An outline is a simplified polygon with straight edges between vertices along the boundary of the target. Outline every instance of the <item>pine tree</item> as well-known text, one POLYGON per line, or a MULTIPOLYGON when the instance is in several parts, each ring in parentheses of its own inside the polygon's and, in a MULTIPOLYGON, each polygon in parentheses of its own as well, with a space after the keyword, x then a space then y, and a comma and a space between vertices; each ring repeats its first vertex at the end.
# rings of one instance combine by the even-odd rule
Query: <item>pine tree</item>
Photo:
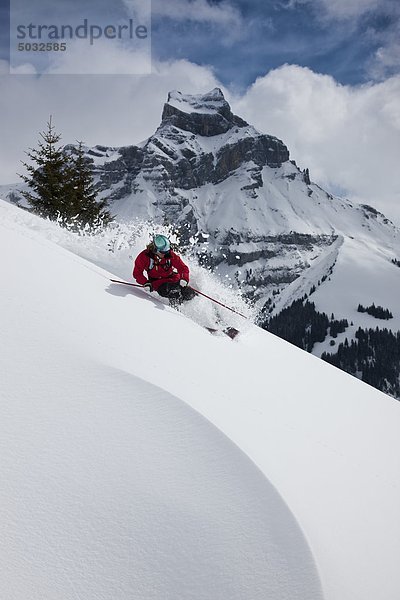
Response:
POLYGON ((27 200, 34 212, 43 217, 55 220, 65 212, 66 172, 69 160, 59 145, 61 134, 56 134, 51 115, 47 125, 47 131, 40 133, 40 139, 38 143, 38 149, 30 149, 26 154, 32 160, 34 164, 23 163, 29 175, 19 175, 32 191, 20 191, 27 200))
POLYGON ((47 125, 47 131, 40 133, 40 138, 37 149, 31 149, 27 154, 33 164, 23 163, 29 175, 20 175, 31 190, 21 192, 28 202, 33 211, 43 217, 59 221, 62 225, 78 229, 87 227, 94 228, 106 225, 114 219, 106 208, 107 200, 96 201, 97 193, 95 187, 90 163, 85 156, 82 142, 78 142, 78 147, 68 154, 59 144, 62 135, 56 134, 51 115, 47 125))
POLYGON ((107 208, 108 204, 106 199, 98 201, 90 163, 85 156, 82 142, 78 142, 78 146, 70 156, 70 164, 67 171, 68 179, 68 219, 70 223, 74 223, 80 227, 96 227, 102 225, 106 225, 111 222, 113 218, 107 208))

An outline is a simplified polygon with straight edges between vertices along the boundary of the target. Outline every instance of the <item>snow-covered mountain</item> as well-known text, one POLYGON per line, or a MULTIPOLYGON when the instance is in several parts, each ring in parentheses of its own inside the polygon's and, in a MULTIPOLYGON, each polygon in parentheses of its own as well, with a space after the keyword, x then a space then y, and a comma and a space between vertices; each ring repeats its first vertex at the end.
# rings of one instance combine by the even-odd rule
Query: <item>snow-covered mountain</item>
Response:
MULTIPOLYGON (((400 257, 400 231, 383 215, 370 206, 356 204, 329 194, 312 182, 307 169, 301 171, 289 157, 289 151, 281 140, 259 132, 233 113, 221 90, 217 88, 204 95, 185 95, 177 91, 170 92, 162 113, 161 124, 153 135, 138 146, 118 147, 97 146, 86 149, 102 194, 110 198, 112 211, 121 222, 137 218, 180 226, 183 237, 196 236, 198 253, 208 256, 208 261, 221 276, 241 285, 242 289, 262 307, 270 299, 274 301, 273 315, 329 273, 336 260, 351 243, 353 256, 363 255, 370 246, 372 263, 377 251, 383 262, 400 257)), ((396 268, 390 267, 384 287, 392 289, 392 282, 398 280, 396 268)), ((339 316, 346 316, 339 301, 331 308, 339 316)), ((9 197, 13 186, 4 186, 3 197, 9 197)), ((358 300, 366 302, 375 295, 371 292, 358 300)), ((374 283, 373 289, 382 289, 383 285, 374 283)), ((355 272, 354 286, 360 285, 355 272)))
MULTIPOLYGON (((7 600, 38 600, 43 598, 101 600, 209 598, 298 600, 393 600, 400 595, 399 551, 400 453, 398 402, 255 326, 248 326, 236 341, 216 336, 141 290, 117 287, 108 281, 114 269, 102 270, 103 254, 91 262, 81 258, 83 238, 0 201, 1 296, 0 464, 0 589, 7 600), (59 239, 64 244, 68 234, 72 253, 49 240, 59 239)), ((109 253, 109 266, 116 256, 109 253)))
POLYGON ((393 318, 383 324, 396 333, 400 328, 400 313, 397 300, 400 294, 400 269, 393 261, 400 259, 400 230, 375 208, 330 195, 312 182, 308 170, 302 170, 290 159, 287 147, 277 138, 261 133, 233 113, 221 91, 217 88, 204 95, 186 95, 176 91, 170 92, 162 113, 161 124, 153 135, 139 145, 120 148, 100 146, 86 148, 86 155, 91 162, 102 195, 110 198, 112 211, 122 223, 135 218, 173 225, 180 229, 183 242, 195 238, 197 254, 223 279, 237 286, 263 310, 264 319, 276 315, 295 300, 311 293, 317 310, 348 321, 349 326, 340 338, 329 336, 312 350, 319 355, 346 338, 354 339, 356 329, 382 326, 382 322, 369 314, 356 311, 358 306, 380 305, 392 312, 393 318))
POLYGON ((392 326, 400 329, 400 317, 394 304, 399 284, 399 272, 391 260, 400 257, 400 231, 383 215, 371 207, 333 196, 312 183, 307 168, 303 172, 289 157, 289 151, 282 141, 260 132, 233 114, 221 91, 217 88, 204 95, 185 95, 177 91, 170 92, 163 110, 161 124, 153 135, 138 146, 119 148, 96 146, 87 150, 103 193, 111 198, 112 209, 120 220, 129 220, 134 217, 173 224, 182 229, 183 237, 196 236, 198 250, 221 276, 241 285, 242 289, 261 306, 275 302, 270 314, 275 314, 324 278, 324 292, 314 296, 319 309, 335 313, 338 318, 351 317, 355 325, 363 325, 366 319, 355 311, 358 303, 382 303, 397 314, 392 326), (336 285, 340 278, 349 279, 360 293, 353 296, 351 305, 342 299, 347 290, 336 285), (364 268, 358 269, 358 258, 377 266, 377 279, 366 284, 364 268), (341 265, 351 263, 356 267, 351 273, 340 274, 341 265))

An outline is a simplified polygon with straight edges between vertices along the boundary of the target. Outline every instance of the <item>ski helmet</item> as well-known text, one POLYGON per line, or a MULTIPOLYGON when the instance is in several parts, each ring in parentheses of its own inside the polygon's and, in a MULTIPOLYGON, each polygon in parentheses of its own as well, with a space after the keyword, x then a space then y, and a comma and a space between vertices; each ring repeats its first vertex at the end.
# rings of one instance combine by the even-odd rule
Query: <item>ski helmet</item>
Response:
POLYGON ((163 235, 155 235, 153 239, 153 241, 156 251, 163 253, 169 252, 170 248, 170 243, 167 237, 163 235))

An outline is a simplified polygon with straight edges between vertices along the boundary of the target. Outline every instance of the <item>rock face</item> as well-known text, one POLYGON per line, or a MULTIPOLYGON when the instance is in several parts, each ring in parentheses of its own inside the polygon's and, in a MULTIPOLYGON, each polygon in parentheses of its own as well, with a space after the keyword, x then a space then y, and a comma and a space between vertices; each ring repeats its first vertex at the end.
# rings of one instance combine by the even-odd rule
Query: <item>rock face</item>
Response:
POLYGON ((195 96, 184 95, 177 91, 170 92, 162 114, 162 124, 174 126, 179 129, 193 133, 197 135, 209 137, 219 135, 225 133, 233 127, 245 127, 249 125, 246 122, 232 113, 229 105, 225 99, 222 92, 218 87, 207 94, 195 96))
MULTIPOLYGON (((151 182, 159 193, 167 191, 173 195, 176 188, 187 190, 193 189, 209 183, 217 183, 224 180, 243 164, 253 161, 258 168, 254 175, 254 183, 260 184, 260 169, 264 166, 277 167, 289 159, 289 152, 285 145, 277 138, 259 133, 242 119, 233 114, 220 89, 216 88, 207 94, 195 96, 184 95, 179 92, 170 92, 162 114, 162 121, 155 134, 151 136, 141 148, 133 146, 119 149, 119 155, 116 160, 103 163, 97 170, 102 188, 107 188, 115 184, 120 184, 113 194, 113 199, 120 199, 137 190, 136 179, 141 174, 144 181, 151 182)), ((88 156, 101 157, 104 152, 117 150, 98 146, 88 151, 88 156)))
POLYGON ((215 89, 203 95, 186 95, 176 91, 170 92, 162 112, 162 120, 155 133, 140 145, 117 148, 98 146, 87 149, 101 193, 112 199, 111 211, 122 221, 136 217, 174 225, 180 230, 183 243, 196 236, 199 241, 197 247, 203 259, 223 277, 238 285, 262 306, 276 304, 284 290, 320 262, 323 266, 317 270, 319 278, 327 274, 336 260, 338 249, 345 236, 353 235, 355 227, 364 233, 393 227, 381 214, 368 207, 356 205, 327 193, 311 181, 308 169, 300 170, 294 162, 289 160, 289 151, 283 142, 275 137, 261 133, 233 112, 220 89, 215 89))

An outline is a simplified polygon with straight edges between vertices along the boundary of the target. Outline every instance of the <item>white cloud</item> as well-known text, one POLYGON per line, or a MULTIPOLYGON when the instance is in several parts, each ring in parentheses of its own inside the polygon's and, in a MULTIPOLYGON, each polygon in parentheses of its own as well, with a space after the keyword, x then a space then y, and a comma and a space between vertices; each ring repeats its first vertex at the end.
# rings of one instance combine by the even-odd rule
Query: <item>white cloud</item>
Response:
POLYGON ((313 9, 313 15, 326 26, 334 25, 345 28, 355 36, 362 35, 366 51, 368 47, 373 48, 378 48, 367 62, 366 69, 366 75, 375 81, 381 81, 400 71, 400 4, 398 0, 290 0, 288 4, 283 5, 288 9, 294 8, 299 5, 307 5, 313 9), (361 27, 363 17, 367 17, 361 27), (365 23, 369 24, 365 30, 365 23))
POLYGON ((350 198, 371 204, 400 223, 400 184, 398 176, 398 158, 400 154, 400 77, 394 77, 384 82, 357 87, 339 85, 332 77, 315 73, 306 68, 286 65, 257 80, 243 97, 234 99, 233 105, 236 111, 260 130, 278 136, 288 145, 292 157, 302 168, 309 167, 312 179, 331 190, 344 189, 350 198))
MULTIPOLYGON (((128 13, 131 17, 135 19, 138 24, 150 25, 152 9, 152 4, 153 0, 123 0, 123 4, 128 13)), ((151 26, 148 28, 151 29, 151 26)))
MULTIPOLYGON (((248 34, 251 27, 251 22, 245 20, 240 12, 230 1, 226 0, 216 3, 212 3, 208 0, 152 0, 152 15, 159 18, 167 18, 172 19, 177 23, 186 21, 190 21, 197 24, 204 24, 218 28, 221 34, 220 42, 228 47, 244 38, 248 34)), ((133 0, 124 0, 125 4, 133 0)))
POLYGON ((146 45, 143 50, 139 44, 129 44, 125 46, 119 41, 103 39, 97 39, 93 45, 89 45, 86 40, 75 40, 68 43, 67 51, 53 53, 52 60, 44 74, 59 74, 88 75, 92 74, 105 75, 131 75, 150 74, 152 69, 150 47, 146 45))
POLYGON ((395 32, 387 37, 375 53, 369 65, 369 75, 375 80, 383 80, 389 75, 400 71, 400 44, 399 40, 400 32, 400 26, 398 26, 395 32))
POLYGON ((30 63, 24 63, 16 67, 10 67, 10 73, 17 75, 36 75, 37 73, 35 66, 30 63))
POLYGON ((370 11, 379 7, 385 0, 291 0, 288 7, 293 7, 298 4, 308 4, 313 6, 317 11, 321 11, 319 16, 324 19, 328 17, 329 18, 340 19, 357 18, 370 11))
POLYGON ((378 7, 381 1, 382 0, 316 0, 321 3, 329 15, 340 18, 357 17, 362 15, 378 7))
POLYGON ((152 14, 168 17, 178 21, 187 20, 201 22, 205 22, 228 27, 238 27, 242 25, 243 21, 239 11, 226 0, 217 4, 212 4, 205 0, 152 0, 152 14))

